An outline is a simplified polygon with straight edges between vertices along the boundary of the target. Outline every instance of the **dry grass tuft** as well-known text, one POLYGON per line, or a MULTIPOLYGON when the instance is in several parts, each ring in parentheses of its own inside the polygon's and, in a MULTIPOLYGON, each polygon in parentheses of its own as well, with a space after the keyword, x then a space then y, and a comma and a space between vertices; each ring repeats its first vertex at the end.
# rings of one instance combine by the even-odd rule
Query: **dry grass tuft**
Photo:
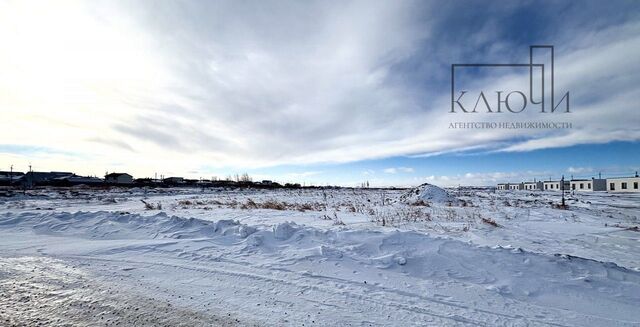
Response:
POLYGON ((501 227, 496 221, 490 218, 487 218, 483 217, 482 220, 483 223, 490 225, 494 227, 501 227))

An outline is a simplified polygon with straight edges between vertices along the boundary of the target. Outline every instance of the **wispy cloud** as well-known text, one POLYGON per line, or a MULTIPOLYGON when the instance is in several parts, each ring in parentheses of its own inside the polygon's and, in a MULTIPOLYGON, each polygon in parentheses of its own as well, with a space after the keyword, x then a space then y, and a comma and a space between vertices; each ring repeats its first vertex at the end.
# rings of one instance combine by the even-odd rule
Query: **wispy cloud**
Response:
MULTIPOLYGON (((132 171, 149 174, 164 169, 186 173, 204 165, 214 167, 257 167, 355 161, 396 156, 422 155, 426 156, 466 150, 519 151, 621 140, 640 140, 640 120, 635 99, 640 98, 640 36, 639 7, 631 2, 547 3, 541 5, 517 2, 507 4, 431 3, 405 1, 295 2, 260 1, 172 2, 85 2, 56 3, 34 13, 31 6, 18 1, 0 5, 0 107, 11 108, 11 119, 0 119, 0 137, 7 143, 55 148, 62 144, 68 151, 90 155, 95 169, 109 168, 115 158, 125 158, 132 171), (449 71, 451 62, 525 62, 529 43, 556 43, 556 89, 570 91, 573 111, 567 118, 575 127, 565 131, 449 130, 449 71), (550 15, 562 11, 566 16, 550 15)), ((412 168, 393 167, 383 170, 386 174, 413 173, 412 168)), ((496 81, 480 75, 476 83, 490 85, 496 81)), ((497 120, 513 120, 514 116, 501 116, 497 120)), ((525 114, 517 119, 540 118, 525 114)))
POLYGON ((591 173, 595 170, 591 167, 569 167, 567 170, 568 173, 578 174, 591 173))
POLYGON ((387 168, 382 171, 388 174, 395 174, 399 172, 404 173, 412 173, 414 172, 414 168, 408 167, 390 167, 392 168, 387 168))
POLYGON ((307 172, 295 173, 289 173, 285 174, 285 177, 288 178, 295 180, 298 180, 302 178, 319 175, 323 173, 322 171, 305 171, 307 172))

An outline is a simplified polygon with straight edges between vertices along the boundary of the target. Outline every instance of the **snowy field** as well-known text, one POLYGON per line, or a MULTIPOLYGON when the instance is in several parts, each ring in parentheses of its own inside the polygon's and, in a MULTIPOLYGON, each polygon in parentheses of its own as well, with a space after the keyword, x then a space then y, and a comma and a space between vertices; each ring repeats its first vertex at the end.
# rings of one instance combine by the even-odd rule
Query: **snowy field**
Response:
POLYGON ((640 326, 640 195, 599 193, 567 195, 568 209, 557 208, 560 193, 519 191, 498 193, 480 189, 447 190, 427 186, 414 190, 336 189, 261 190, 185 189, 41 189, 0 199, 0 326, 446 326, 640 326))

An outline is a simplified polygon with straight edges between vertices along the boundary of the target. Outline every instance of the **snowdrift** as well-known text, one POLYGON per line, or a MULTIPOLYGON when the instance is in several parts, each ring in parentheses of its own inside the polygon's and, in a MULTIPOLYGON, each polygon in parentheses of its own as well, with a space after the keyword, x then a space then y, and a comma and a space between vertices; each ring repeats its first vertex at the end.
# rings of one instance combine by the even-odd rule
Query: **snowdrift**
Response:
MULTIPOLYGON (((487 291, 518 300, 556 306, 588 314, 599 314, 607 316, 615 314, 628 315, 636 311, 629 308, 640 306, 640 273, 608 263, 559 254, 553 255, 534 253, 517 248, 482 247, 459 241, 434 237, 416 232, 336 229, 324 230, 288 222, 262 229, 245 225, 233 220, 208 221, 167 216, 164 212, 153 216, 107 212, 79 212, 75 213, 7 213, 0 216, 0 231, 22 231, 30 229, 37 234, 91 240, 128 240, 122 243, 127 245, 134 240, 171 240, 169 244, 176 247, 176 240, 210 243, 217 256, 204 255, 186 245, 179 252, 181 256, 197 260, 217 260, 220 255, 274 265, 304 265, 311 261, 328 262, 334 261, 346 265, 371 267, 369 279, 383 271, 392 272, 408 277, 435 282, 447 281, 480 286, 487 291)), ((430 185, 421 189, 427 193, 440 199, 448 199, 439 189, 430 185)), ((122 245, 128 250, 137 249, 122 245)))
POLYGON ((442 188, 428 183, 425 183, 413 189, 412 189, 400 197, 400 201, 404 203, 411 204, 420 201, 435 203, 440 203, 444 204, 457 202, 457 199, 442 188))

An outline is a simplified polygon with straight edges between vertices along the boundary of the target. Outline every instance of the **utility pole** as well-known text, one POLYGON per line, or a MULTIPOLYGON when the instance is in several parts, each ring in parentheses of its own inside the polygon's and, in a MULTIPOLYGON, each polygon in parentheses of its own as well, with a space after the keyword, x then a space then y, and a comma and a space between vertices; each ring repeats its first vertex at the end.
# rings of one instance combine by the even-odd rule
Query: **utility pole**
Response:
POLYGON ((32 168, 31 162, 29 165, 29 175, 30 173, 29 187, 30 189, 33 188, 33 176, 34 178, 32 168))
POLYGON ((562 175, 561 183, 562 197, 562 206, 564 209, 565 205, 565 199, 564 195, 565 187, 564 179, 564 175, 562 175))

